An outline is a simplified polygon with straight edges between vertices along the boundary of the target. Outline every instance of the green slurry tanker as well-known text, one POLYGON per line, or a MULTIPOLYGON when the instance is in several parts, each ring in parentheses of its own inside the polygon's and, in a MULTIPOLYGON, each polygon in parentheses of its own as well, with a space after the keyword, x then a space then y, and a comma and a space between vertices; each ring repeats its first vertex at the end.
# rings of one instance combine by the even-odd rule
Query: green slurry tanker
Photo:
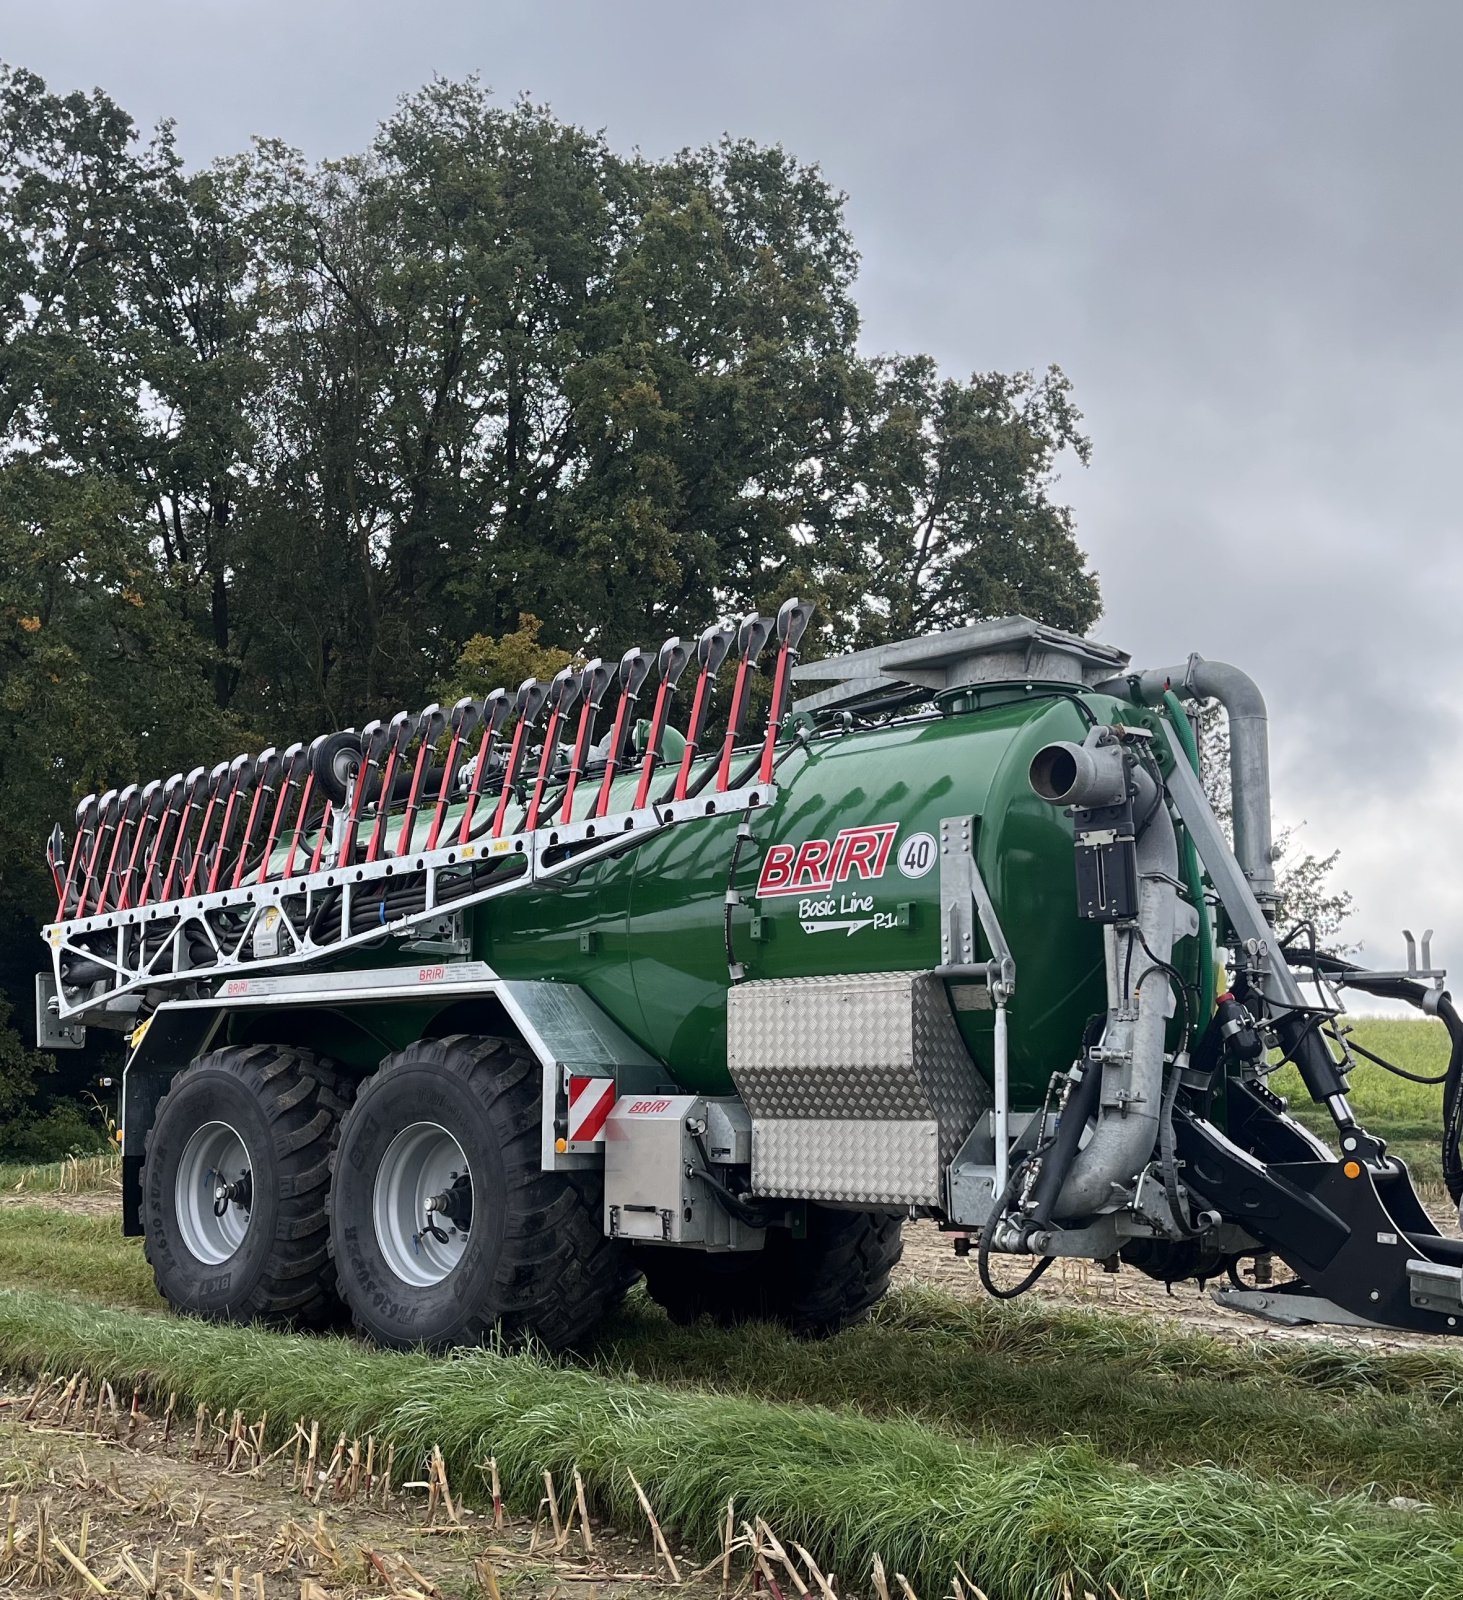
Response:
POLYGON ((1242 671, 1195 657, 1175 669, 1132 671, 1124 653, 1017 617, 811 663, 797 661, 809 609, 794 599, 779 612, 523 685, 85 799, 48 848, 59 901, 37 1003, 41 1044, 64 1048, 96 1025, 130 1035, 122 1113, 124 1228, 143 1237, 160 1292, 175 1308, 216 1318, 322 1325, 341 1313, 382 1344, 445 1347, 501 1333, 560 1347, 582 1337, 638 1276, 676 1319, 770 1317, 806 1332, 836 1331, 885 1293, 905 1219, 933 1218, 994 1293, 1020 1293, 1059 1255, 1129 1263, 1162 1280, 1223 1278, 1222 1302, 1275 1319, 1463 1332, 1463 1243, 1438 1234, 1401 1164, 1352 1112, 1341 993, 1402 999, 1443 1020, 1452 1041, 1443 1133, 1444 1174, 1458 1198, 1463 1029, 1424 944, 1402 971, 1372 972, 1320 951, 1309 928, 1286 929, 1273 879, 1265 703, 1242 671), (1233 844, 1206 800, 1187 706, 1214 698, 1229 714, 1233 844), (1335 1124, 1325 1143, 1293 1120, 1267 1080, 1285 1058, 1335 1124), (749 712, 756 675, 770 679, 770 713, 758 732, 749 712), (1020 1258, 996 1284, 992 1256, 1020 1258))

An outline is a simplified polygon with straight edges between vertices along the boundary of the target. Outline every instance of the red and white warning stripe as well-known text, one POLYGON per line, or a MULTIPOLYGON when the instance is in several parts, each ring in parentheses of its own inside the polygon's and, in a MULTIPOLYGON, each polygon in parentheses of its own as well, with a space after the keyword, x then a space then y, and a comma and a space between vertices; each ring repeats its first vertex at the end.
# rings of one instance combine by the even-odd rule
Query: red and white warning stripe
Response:
POLYGON ((571 1075, 569 1083, 568 1141, 573 1142, 590 1142, 603 1140, 606 1121, 615 1102, 615 1083, 612 1078, 604 1077, 571 1075))

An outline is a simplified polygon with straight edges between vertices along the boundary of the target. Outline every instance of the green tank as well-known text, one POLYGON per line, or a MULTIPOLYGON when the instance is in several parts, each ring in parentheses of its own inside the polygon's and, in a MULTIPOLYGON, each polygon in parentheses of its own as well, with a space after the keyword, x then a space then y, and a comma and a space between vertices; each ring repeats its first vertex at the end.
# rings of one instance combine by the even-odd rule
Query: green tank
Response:
MULTIPOLYGON (((1087 1019, 1105 1007, 1101 929, 1076 917, 1071 822, 1034 794, 1027 773, 1037 751, 1056 740, 1080 740, 1093 719, 1141 716, 1105 697, 1088 697, 1080 710, 1068 685, 994 685, 947 697, 938 713, 849 732, 818 730, 783 762, 773 805, 755 813, 733 877, 738 818, 722 817, 677 827, 550 894, 493 900, 474 913, 473 952, 505 976, 557 975, 582 987, 690 1093, 718 1095, 734 1092, 727 1068, 726 1005, 730 983, 724 904, 729 887, 742 897, 731 919, 732 957, 752 980, 931 969, 941 962, 937 841, 942 818, 974 817, 974 854, 1020 969, 1020 985, 1010 1007, 1009 1071, 1013 1104, 1027 1110, 1040 1102, 1053 1069, 1067 1065, 1087 1019), (875 839, 875 850, 830 875, 818 867, 821 843, 832 853, 840 836, 875 839)), ((958 1024, 981 1071, 991 1073, 991 1011, 957 1011, 958 1024)))

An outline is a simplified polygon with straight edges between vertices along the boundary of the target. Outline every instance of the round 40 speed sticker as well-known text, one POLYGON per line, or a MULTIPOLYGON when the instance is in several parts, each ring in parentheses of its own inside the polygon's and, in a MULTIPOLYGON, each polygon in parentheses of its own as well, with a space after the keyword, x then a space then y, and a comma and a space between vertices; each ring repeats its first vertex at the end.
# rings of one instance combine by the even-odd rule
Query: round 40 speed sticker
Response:
POLYGON ((933 868, 937 858, 937 846, 933 835, 927 832, 917 832, 906 837, 899 847, 896 860, 899 872, 908 879, 922 878, 933 868))

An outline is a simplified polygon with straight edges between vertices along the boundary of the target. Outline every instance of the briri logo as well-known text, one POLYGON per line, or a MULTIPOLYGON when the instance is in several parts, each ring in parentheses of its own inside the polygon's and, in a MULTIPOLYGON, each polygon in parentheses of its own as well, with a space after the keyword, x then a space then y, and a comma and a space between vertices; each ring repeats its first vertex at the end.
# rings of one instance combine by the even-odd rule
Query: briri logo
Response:
POLYGON ((817 838, 804 841, 801 845, 779 844, 770 846, 763 861, 756 893, 758 897, 801 895, 827 890, 857 877, 867 881, 883 876, 899 824, 870 825, 843 829, 832 840, 817 838))

